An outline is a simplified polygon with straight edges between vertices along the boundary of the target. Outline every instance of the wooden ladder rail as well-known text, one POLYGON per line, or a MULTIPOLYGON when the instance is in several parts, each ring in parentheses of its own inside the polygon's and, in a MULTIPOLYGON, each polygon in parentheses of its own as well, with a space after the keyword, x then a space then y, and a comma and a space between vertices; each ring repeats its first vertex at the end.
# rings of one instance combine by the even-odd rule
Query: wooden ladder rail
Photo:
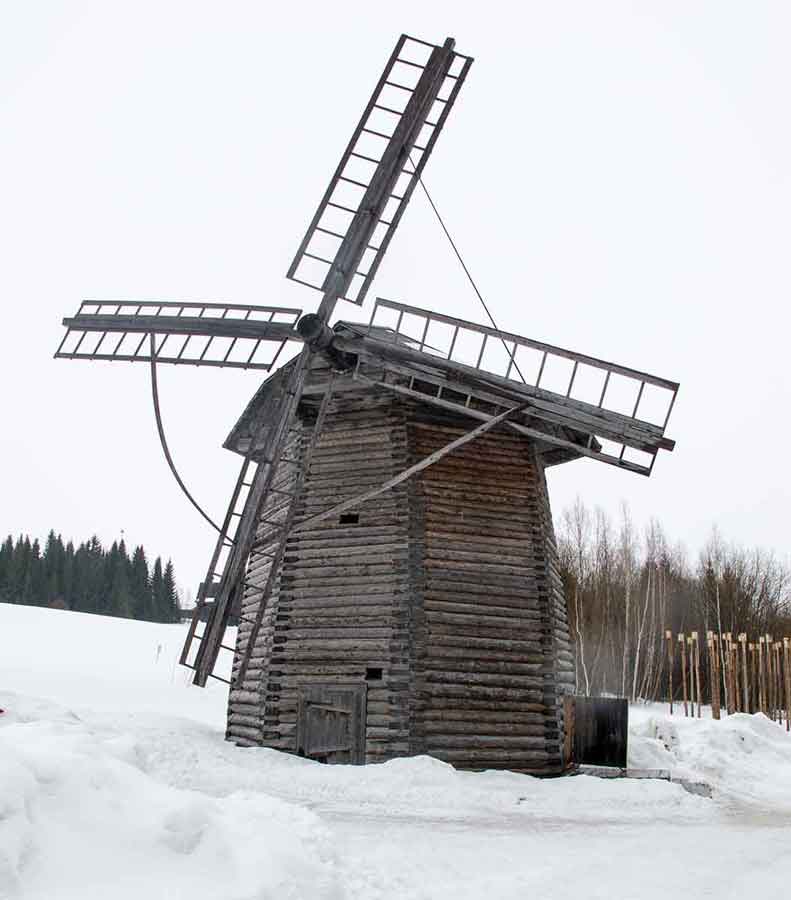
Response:
MULTIPOLYGON (((192 664, 188 661, 193 642, 197 638, 199 651, 213 618, 214 612, 210 612, 201 634, 197 634, 197 627, 209 596, 215 596, 223 574, 220 570, 220 562, 223 552, 235 547, 237 534, 244 513, 237 510, 239 499, 243 489, 251 490, 259 467, 258 462, 254 459, 259 436, 266 427, 271 415, 277 412, 278 399, 267 404, 260 419, 260 425, 252 436, 246 453, 211 557, 206 576, 199 589, 196 604, 181 654, 179 662, 186 667, 195 670, 197 663, 192 664)), ((227 558, 222 566, 223 571, 228 563, 227 558)))
MULTIPOLYGON (((286 515, 279 529, 278 542, 275 552, 271 556, 271 561, 266 580, 262 588, 257 610, 236 675, 232 679, 232 687, 241 685, 245 676, 271 594, 279 574, 288 540, 296 514, 297 502, 305 481, 309 474, 313 453, 323 427, 332 394, 333 380, 332 375, 320 405, 313 431, 298 469, 292 498, 288 505, 286 515)), ((261 508, 265 508, 265 500, 261 508)))
POLYGON ((204 686, 215 665, 230 612, 243 576, 255 536, 256 525, 265 498, 268 494, 293 421, 305 378, 306 368, 303 357, 310 351, 304 348, 283 388, 278 394, 272 416, 264 417, 252 438, 248 454, 255 455, 259 436, 267 430, 260 460, 237 527, 235 542, 224 568, 217 595, 201 639, 194 665, 195 676, 192 682, 199 686, 204 686))

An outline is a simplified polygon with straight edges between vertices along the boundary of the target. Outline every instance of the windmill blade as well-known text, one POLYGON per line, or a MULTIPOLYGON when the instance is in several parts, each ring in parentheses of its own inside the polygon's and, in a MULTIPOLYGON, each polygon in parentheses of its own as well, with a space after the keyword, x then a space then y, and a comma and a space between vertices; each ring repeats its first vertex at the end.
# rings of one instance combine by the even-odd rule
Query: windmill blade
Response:
POLYGON ((675 443, 664 435, 679 387, 677 382, 507 332, 379 298, 368 326, 342 325, 358 335, 353 339, 337 338, 337 347, 384 366, 383 386, 396 387, 443 406, 456 403, 463 411, 507 408, 529 400, 529 408, 509 426, 559 447, 639 474, 650 475, 658 450, 672 450, 675 443), (587 435, 587 442, 579 446, 568 435, 587 435), (409 388, 403 386, 404 377, 409 378, 409 388))
POLYGON ((55 354, 56 358, 135 362, 151 362, 190 365, 269 370, 275 363, 288 340, 302 340, 295 328, 302 311, 290 308, 231 304, 145 301, 137 302, 99 302, 87 301, 82 303, 77 314, 62 321, 67 331, 55 354), (152 355, 150 335, 156 336, 152 355))
MULTIPOLYGON (((285 451, 301 397, 311 357, 310 347, 306 344, 285 377, 279 380, 265 416, 260 421, 257 435, 253 436, 203 584, 181 656, 181 663, 194 671, 193 684, 204 687, 209 677, 217 678, 213 671, 221 649, 227 648, 223 641, 230 613, 247 586, 245 580, 257 527, 268 498, 274 492, 284 500, 287 513, 281 521, 271 523, 276 535, 274 552, 266 554, 272 573, 276 571, 283 554, 299 490, 297 486, 285 490, 276 484, 283 466, 294 468, 297 481, 304 477, 305 462, 298 454, 291 458, 285 451), (197 630, 203 604, 212 592, 215 597, 201 635, 197 630)), ((270 578, 261 593, 257 628, 260 623, 273 584, 270 578)))
POLYGON ((473 58, 456 53, 450 37, 441 48, 403 34, 399 39, 291 265, 286 277, 324 292, 334 291, 336 296, 361 305, 405 209, 470 68, 473 58))

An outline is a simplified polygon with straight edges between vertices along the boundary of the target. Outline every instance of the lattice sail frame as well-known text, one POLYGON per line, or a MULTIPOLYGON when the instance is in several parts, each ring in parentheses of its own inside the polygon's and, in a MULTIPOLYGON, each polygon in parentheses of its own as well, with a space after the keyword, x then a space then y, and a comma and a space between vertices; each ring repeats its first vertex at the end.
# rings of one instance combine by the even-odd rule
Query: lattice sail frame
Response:
POLYGON ((403 34, 398 41, 333 176, 287 274, 287 278, 324 292, 330 288, 333 269, 343 264, 345 246, 361 212, 365 212, 365 204, 385 156, 392 148, 392 141, 410 116, 410 106, 421 78, 427 70, 436 66, 440 80, 437 94, 404 147, 399 147, 398 175, 369 242, 352 259, 353 272, 342 298, 358 305, 362 304, 392 237, 474 60, 452 50, 452 42, 440 47, 403 34))
POLYGON ((303 311, 293 308, 232 304, 167 301, 84 301, 74 317, 64 319, 63 323, 67 330, 55 354, 56 358, 135 362, 150 362, 152 358, 150 335, 156 336, 154 359, 157 363, 238 368, 268 371, 273 368, 289 340, 300 340, 295 326, 303 311))
MULTIPOLYGON (((512 396, 514 406, 521 399, 530 398, 530 408, 520 421, 540 420, 590 435, 586 446, 576 446, 577 453, 641 474, 650 475, 658 450, 673 450, 674 444, 664 433, 680 386, 676 382, 549 344, 405 304, 378 298, 368 325, 361 328, 370 346, 370 358, 380 357, 395 375, 399 359, 418 366, 422 363, 425 370, 411 379, 410 390, 414 390, 416 381, 422 392, 442 402, 443 391, 464 394, 468 408, 473 397, 492 397, 501 402, 512 396), (441 376, 431 372, 435 360, 441 376)), ((573 450, 574 444, 554 438, 554 442, 573 450)), ((344 348, 354 350, 352 340, 344 348)))

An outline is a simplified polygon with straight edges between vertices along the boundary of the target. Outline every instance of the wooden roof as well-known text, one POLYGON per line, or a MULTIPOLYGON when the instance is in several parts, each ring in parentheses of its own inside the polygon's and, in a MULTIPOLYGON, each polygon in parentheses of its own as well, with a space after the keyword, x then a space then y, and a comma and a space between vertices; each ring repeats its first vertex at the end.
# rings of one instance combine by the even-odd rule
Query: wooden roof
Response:
MULTIPOLYGON (((392 363, 383 363, 373 358, 361 359, 357 366, 346 372, 335 372, 332 390, 338 394, 353 392, 364 394, 391 390, 405 400, 435 410, 438 420, 447 420, 449 416, 465 421, 473 428, 478 420, 490 418, 497 406, 503 411, 499 401, 484 388, 464 387, 465 395, 461 396, 452 378, 447 380, 444 396, 450 399, 438 403, 435 394, 438 387, 425 379, 430 376, 427 370, 436 361, 430 352, 416 351, 416 358, 413 362, 398 366, 399 371, 392 372, 392 363)), ((600 447, 593 434, 561 423, 535 420, 536 430, 516 422, 509 426, 525 439, 536 443, 546 466, 570 461, 584 455, 587 447, 600 447), (558 446, 557 441, 562 441, 565 446, 558 446)), ((223 444, 224 448, 241 455, 247 452, 251 435, 259 425, 261 416, 266 414, 267 401, 295 364, 293 359, 268 377, 255 392, 223 444)), ((300 407, 310 414, 317 406, 326 389, 333 368, 318 352, 313 358, 300 407)), ((353 323, 340 322, 334 330, 344 340, 353 338, 361 327, 353 323)), ((399 337, 395 342, 387 329, 374 329, 371 335, 375 341, 384 339, 408 348, 409 341, 399 337)))

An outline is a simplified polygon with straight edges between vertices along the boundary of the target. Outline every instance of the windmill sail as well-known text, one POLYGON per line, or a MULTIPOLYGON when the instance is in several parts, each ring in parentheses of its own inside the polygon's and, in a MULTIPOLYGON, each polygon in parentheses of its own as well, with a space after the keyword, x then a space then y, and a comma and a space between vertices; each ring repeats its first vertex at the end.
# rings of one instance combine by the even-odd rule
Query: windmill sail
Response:
POLYGON ((467 75, 472 58, 454 52, 451 38, 441 47, 401 35, 334 174, 286 276, 325 293, 338 286, 338 296, 361 305, 408 202, 467 75))
MULTIPOLYGON (((320 290, 324 294, 315 317, 319 326, 326 325, 339 298, 361 303, 473 60, 455 53, 452 37, 440 47, 402 35, 336 171, 288 273, 289 278, 320 290), (319 271, 303 272, 318 263, 319 271)), ((276 481, 289 434, 302 394, 313 348, 306 344, 288 377, 264 443, 262 462, 257 468, 221 575, 212 563, 205 584, 220 578, 210 616, 200 636, 192 627, 181 658, 189 658, 194 637, 198 642, 194 660, 194 683, 204 685, 214 670, 231 608, 249 564, 257 522, 276 481)), ((280 523, 273 558, 282 559, 289 528, 288 519, 280 523)), ((274 583, 269 578, 260 590, 257 629, 274 583)), ((250 446, 257 447, 258 439, 254 436, 250 446)), ((224 531, 219 542, 229 540, 224 531)))
POLYGON ((528 409, 509 423, 512 428, 588 457, 641 474, 650 475, 658 450, 672 450, 675 442, 665 437, 665 430, 679 387, 676 382, 535 340, 408 305, 379 298, 367 327, 357 328, 355 339, 337 341, 342 349, 382 363, 393 384, 406 363, 411 393, 417 390, 423 400, 444 405, 455 403, 467 411, 488 403, 494 412, 529 401, 528 409), (569 439, 568 432, 588 435, 586 446, 579 446, 569 439))
POLYGON ((301 340, 295 329, 301 309, 230 304, 146 301, 138 302, 86 302, 82 303, 77 314, 62 321, 67 330, 55 354, 56 358, 135 362, 150 362, 152 358, 150 335, 155 335, 153 359, 157 362, 186 365, 244 368, 268 371, 274 365, 288 340, 301 340))

